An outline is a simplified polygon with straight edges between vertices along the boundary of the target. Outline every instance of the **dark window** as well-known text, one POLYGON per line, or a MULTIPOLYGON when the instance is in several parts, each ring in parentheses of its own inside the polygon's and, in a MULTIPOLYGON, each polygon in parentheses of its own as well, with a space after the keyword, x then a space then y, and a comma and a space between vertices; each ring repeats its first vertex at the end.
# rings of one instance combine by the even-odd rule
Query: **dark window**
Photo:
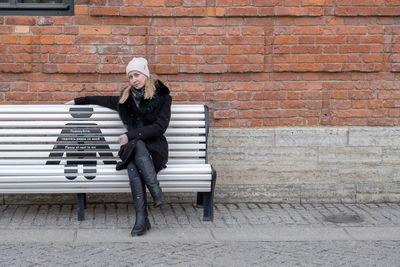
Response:
POLYGON ((74 0, 0 0, 0 15, 23 15, 27 16, 32 15, 38 15, 61 16, 70 16, 74 15, 74 0))

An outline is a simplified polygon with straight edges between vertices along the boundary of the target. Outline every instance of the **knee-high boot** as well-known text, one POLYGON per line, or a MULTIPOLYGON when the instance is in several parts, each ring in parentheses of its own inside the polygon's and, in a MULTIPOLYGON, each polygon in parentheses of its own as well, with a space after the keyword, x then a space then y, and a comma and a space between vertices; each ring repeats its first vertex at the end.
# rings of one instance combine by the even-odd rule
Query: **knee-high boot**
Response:
POLYGON ((163 194, 161 188, 157 179, 157 175, 154 166, 154 164, 150 156, 144 156, 140 157, 136 157, 135 162, 143 181, 146 185, 149 190, 149 191, 153 198, 154 203, 154 207, 158 207, 162 205, 164 202, 163 194))
POLYGON ((135 211, 136 215, 135 224, 131 232, 131 236, 139 236, 145 234, 151 227, 150 223, 148 219, 147 207, 146 194, 145 187, 133 163, 128 164, 128 170, 130 186, 132 194, 133 202, 135 207, 135 211))

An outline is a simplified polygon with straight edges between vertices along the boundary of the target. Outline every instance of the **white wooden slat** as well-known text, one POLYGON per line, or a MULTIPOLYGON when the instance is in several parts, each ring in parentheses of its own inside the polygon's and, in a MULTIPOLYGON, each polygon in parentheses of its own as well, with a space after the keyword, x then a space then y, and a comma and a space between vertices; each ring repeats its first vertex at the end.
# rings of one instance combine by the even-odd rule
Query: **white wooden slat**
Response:
MULTIPOLYGON (((90 152, 102 153, 113 152, 118 153, 119 149, 119 145, 108 145, 111 149, 96 148, 96 144, 75 145, 71 144, 65 144, 66 148, 53 149, 54 145, 53 144, 41 145, 17 144, 12 145, 0 145, 0 158, 14 157, 23 158, 36 157, 40 157, 47 158, 51 152, 59 153, 64 152, 72 153, 73 152, 81 152, 92 153, 90 152), (82 149, 78 150, 72 149, 76 146, 86 146, 91 148, 82 149), (39 153, 33 153, 38 151, 42 151, 39 153)), ((169 144, 169 151, 180 150, 192 150, 195 152, 206 148, 206 144, 169 144)), ((194 157, 199 154, 194 153, 192 156, 194 157)), ((103 144, 97 144, 98 146, 103 144)), ((185 155, 189 155, 186 152, 185 155)), ((60 144, 59 144, 61 146, 65 146, 60 144)))
MULTIPOLYGON (((101 139, 105 138, 104 139, 107 144, 118 144, 118 136, 105 136, 95 135, 89 134, 91 135, 79 136, 69 136, 71 135, 54 136, 50 137, 46 136, 35 137, 37 136, 30 136, 24 137, 18 136, 0 137, 0 144, 4 143, 33 143, 37 144, 46 143, 58 143, 62 142, 64 143, 80 141, 95 143, 98 142, 105 142, 101 139)), ((194 143, 205 142, 205 136, 182 136, 178 137, 170 136, 166 136, 168 143, 194 143)))
MULTIPOLYGON (((0 143, 4 135, 5 136, 59 136, 68 135, 66 134, 62 134, 62 130, 64 130, 60 128, 58 129, 36 129, 24 128, 21 128, 17 129, 0 129, 0 143)), ((126 131, 124 128, 105 128, 101 129, 101 134, 91 133, 89 134, 92 135, 98 135, 105 136, 116 135, 120 135, 126 131)), ((75 134, 79 134, 79 135, 83 134, 82 129, 78 129, 80 130, 74 131, 75 134)))
MULTIPOLYGON (((112 121, 115 120, 119 121, 120 119, 119 115, 115 113, 101 114, 103 113, 95 113, 90 116, 90 118, 75 118, 69 114, 66 113, 62 114, 58 114, 50 113, 46 114, 24 113, 0 113, 0 120, 15 121, 26 121, 41 120, 45 121, 62 120, 74 121, 85 120, 95 121, 104 120, 112 121)), ((176 120, 199 120, 204 119, 204 114, 192 114, 171 114, 171 121, 176 120)))
POLYGON ((171 112, 174 113, 188 113, 186 112, 192 113, 196 112, 197 113, 204 113, 204 109, 205 110, 203 105, 198 105, 194 104, 192 105, 184 104, 178 105, 180 104, 176 104, 171 106, 171 112))
MULTIPOLYGON (((83 152, 79 151, 60 151, 54 150, 56 151, 48 151, 50 152, 43 151, 37 151, 33 152, 29 151, 5 151, 7 152, 1 151, 0 154, 0 158, 41 158, 50 160, 54 160, 58 158, 59 157, 49 157, 49 153, 62 153, 60 152, 67 153, 75 154, 78 153, 96 153, 97 156, 99 152, 91 151, 87 151, 83 152)), ((101 159, 114 159, 118 156, 118 152, 112 151, 105 151, 112 153, 114 157, 108 157, 102 156, 101 159)), ((85 157, 86 161, 94 157, 85 157)), ((78 159, 71 156, 70 159, 78 159)), ((65 159, 68 157, 61 157, 65 159)), ((99 156, 96 158, 100 160, 99 156)))
POLYGON ((172 158, 182 158, 186 157, 191 158, 196 157, 200 158, 201 157, 205 157, 205 151, 169 151, 169 157, 172 158))
MULTIPOLYGON (((56 193, 54 194, 61 193, 129 193, 131 189, 127 187, 121 188, 113 188, 109 187, 105 188, 89 188, 91 187, 83 188, 62 188, 55 186, 54 188, 50 188, 46 189, 40 188, 34 189, 28 188, 6 189, 2 189, 0 186, 0 193, 9 194, 23 193, 28 194, 39 194, 56 193)), ((163 192, 211 192, 210 187, 205 188, 203 187, 194 187, 180 188, 172 187, 170 188, 163 188, 163 192)))
POLYGON ((42 137, 30 137, 32 136, 24 137, 0 137, 0 143, 32 143, 36 144, 45 143, 66 143, 85 142, 85 144, 89 142, 93 144, 98 144, 106 142, 108 144, 113 144, 118 143, 118 136, 102 136, 96 135, 76 136, 72 136, 62 135, 64 136, 42 137), (58 142, 57 139, 61 139, 58 142))
MULTIPOLYGON (((53 149, 55 144, 37 144, 33 145, 21 144, 0 144, 0 151, 35 151, 40 150, 38 151, 56 152, 67 151, 67 149, 57 149, 59 150, 53 149)), ((92 148, 85 149, 84 151, 90 152, 88 151, 95 152, 93 151, 100 152, 106 152, 111 151, 118 152, 121 145, 117 144, 108 144, 108 145, 110 149, 108 150, 92 148)), ((96 146, 96 144, 83 144, 83 146, 96 146)), ((67 144, 62 144, 65 145, 69 145, 67 144)))
MULTIPOLYGON (((58 182, 55 184, 59 187, 70 188, 84 188, 89 186, 92 188, 99 188, 116 187, 129 188, 129 181, 125 181, 115 182, 114 181, 108 182, 99 182, 94 179, 87 182, 81 182, 69 181, 65 179, 66 181, 62 182, 58 182)), ((160 185, 162 188, 167 187, 202 187, 206 188, 210 186, 210 181, 181 181, 183 182, 175 181, 160 181, 160 185)), ((54 188, 55 183, 43 182, 34 182, 32 183, 26 182, 24 183, 1 183, 1 188, 7 189, 8 188, 31 188, 29 189, 38 188, 54 188)))
MULTIPOLYGON (((0 176, 0 183, 23 183, 27 182, 31 183, 40 182, 45 182, 54 183, 70 181, 64 175, 60 176, 32 176, 0 176)), ((97 174, 94 180, 89 180, 80 175, 70 182, 85 182, 83 183, 91 182, 128 182, 129 179, 126 171, 116 171, 116 174, 109 175, 97 174)), ((156 178, 160 181, 198 181, 211 181, 211 174, 176 174, 172 175, 168 174, 158 174, 156 178)))
MULTIPOLYGON (((29 159, 23 158, 11 158, 13 159, 5 158, 7 159, 0 158, 0 165, 46 165, 46 162, 50 159, 42 159, 38 158, 34 159, 30 158, 29 159)), ((197 158, 170 158, 168 161, 169 164, 203 164, 205 163, 205 159, 197 158)), ((68 163, 67 162, 64 158, 61 159, 53 158, 50 160, 60 160, 60 165, 64 165, 68 163)), ((97 160, 97 165, 104 165, 104 161, 102 160, 97 160)), ((85 162, 91 160, 80 159, 81 165, 85 162)), ((117 162, 121 160, 118 158, 114 158, 117 162)))
MULTIPOLYGON (((39 151, 45 149, 34 150, 38 145, 20 145, 17 147, 22 150, 13 149, 17 146, 12 146, 13 148, 8 150, 0 149, 0 158, 48 158, 50 153, 69 153, 72 155, 75 153, 106 153, 110 152, 113 153, 114 157, 118 156, 118 150, 112 149, 86 149, 82 151, 77 151, 74 149, 52 149, 54 145, 47 145, 46 151, 39 151)), ((201 150, 206 148, 206 144, 169 144, 169 150, 175 157, 179 155, 187 157, 189 156, 193 157, 198 156, 197 151, 201 150)), ((72 146, 74 145, 68 144, 65 146, 72 146)), ((45 147, 45 145, 42 145, 41 148, 45 147)), ((87 145, 90 146, 97 146, 95 145, 87 145)), ((97 145, 102 145, 101 143, 97 145)))
MULTIPOLYGON (((81 120, 83 121, 76 122, 76 124, 71 124, 71 121, 0 121, 0 127, 11 127, 13 128, 20 127, 30 128, 49 127, 76 128, 78 126, 83 126, 86 128, 95 128, 108 127, 119 128, 123 127, 122 122, 118 121, 85 121, 81 120), (76 125, 78 123, 81 125, 76 125)), ((205 122, 203 121, 170 121, 169 127, 205 127, 205 122)))
MULTIPOLYGON (((57 136, 61 135, 62 129, 61 128, 57 129, 40 129, 20 128, 18 129, 0 129, 0 137, 3 136, 36 136, 40 135, 41 136, 57 136)), ((187 136, 194 135, 200 135, 205 134, 205 128, 168 128, 165 134, 167 136, 183 135, 187 136)), ((127 131, 123 128, 102 128, 100 135, 104 136, 113 135, 119 135, 127 131)), ((76 134, 81 134, 81 132, 76 132, 76 134)), ((94 132, 93 135, 97 135, 94 132)))
MULTIPOLYGON (((22 175, 22 176, 35 174, 36 175, 44 175, 48 176, 57 175, 64 175, 64 166, 60 165, 47 165, 43 166, 37 165, 23 165, 7 166, 0 165, 0 172, 2 176, 22 175)), ((191 173, 196 174, 204 173, 203 174, 211 173, 211 166, 208 164, 186 164, 182 165, 167 165, 167 167, 159 172, 161 174, 167 173, 172 174, 174 173, 179 174, 191 173)), ((97 173, 108 174, 112 174, 116 173, 115 166, 113 165, 97 165, 96 168, 97 173)), ((83 169, 94 169, 89 166, 83 168, 83 166, 79 165, 78 168, 71 167, 66 169, 78 169, 78 174, 83 172, 83 169)))
MULTIPOLYGON (((93 108, 93 113, 115 113, 115 111, 107 108, 95 105, 0 105, 0 113, 64 113, 69 112, 70 108, 93 108)), ((204 105, 176 104, 171 106, 171 113, 204 113, 204 105)))

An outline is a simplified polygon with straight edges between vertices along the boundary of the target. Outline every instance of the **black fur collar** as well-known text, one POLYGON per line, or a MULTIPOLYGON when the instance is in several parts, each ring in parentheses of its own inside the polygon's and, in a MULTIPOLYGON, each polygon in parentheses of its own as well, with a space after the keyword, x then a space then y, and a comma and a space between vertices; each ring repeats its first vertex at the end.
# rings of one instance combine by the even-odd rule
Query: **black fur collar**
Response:
POLYGON ((142 113, 142 114, 151 112, 161 105, 163 102, 166 96, 170 94, 168 87, 163 84, 160 80, 156 80, 155 82, 156 90, 154 97, 151 99, 143 99, 140 104, 138 108, 137 108, 135 104, 132 105, 133 110, 129 110, 127 106, 128 105, 130 104, 127 103, 133 103, 133 99, 132 92, 130 92, 130 94, 128 98, 124 103, 120 105, 120 114, 121 118, 125 116, 126 112, 130 113, 135 112, 142 113))
POLYGON ((157 80, 156 80, 155 84, 156 88, 155 96, 151 99, 143 99, 140 104, 138 110, 142 113, 146 113, 151 112, 157 107, 161 105, 164 100, 164 95, 169 95, 170 91, 169 90, 161 81, 157 80))

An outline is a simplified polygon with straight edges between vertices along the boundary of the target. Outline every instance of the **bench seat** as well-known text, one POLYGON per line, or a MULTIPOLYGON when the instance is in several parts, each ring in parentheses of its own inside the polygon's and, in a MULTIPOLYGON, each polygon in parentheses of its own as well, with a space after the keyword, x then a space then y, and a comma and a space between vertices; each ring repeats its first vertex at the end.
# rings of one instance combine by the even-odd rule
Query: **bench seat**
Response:
MULTIPOLYGON (((0 193, 7 194, 78 193, 78 220, 84 220, 84 207, 86 200, 86 193, 113 193, 130 192, 127 170, 116 171, 115 164, 119 160, 118 155, 119 146, 117 137, 125 131, 117 113, 109 109, 94 105, 80 106, 52 105, 0 105, 0 193)), ((164 192, 197 192, 197 204, 204 207, 203 220, 213 220, 213 195, 216 178, 216 174, 212 167, 207 161, 207 142, 209 126, 208 117, 208 107, 201 105, 172 105, 171 122, 165 134, 169 144, 169 160, 166 168, 158 172, 158 179, 164 192)))

